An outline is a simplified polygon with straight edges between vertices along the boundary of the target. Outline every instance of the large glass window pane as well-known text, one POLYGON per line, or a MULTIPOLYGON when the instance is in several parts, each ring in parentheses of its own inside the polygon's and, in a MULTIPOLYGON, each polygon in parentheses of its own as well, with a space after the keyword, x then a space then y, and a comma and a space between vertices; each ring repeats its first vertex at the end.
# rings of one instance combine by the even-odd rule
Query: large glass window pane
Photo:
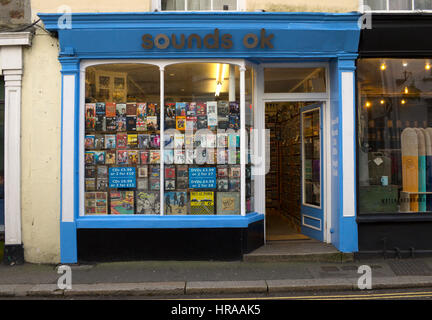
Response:
POLYGON ((415 9, 418 10, 432 10, 432 0, 415 0, 415 9))
POLYGON ((264 93, 307 93, 326 92, 325 75, 325 68, 264 68, 264 93))
POLYGON ((412 0, 389 0, 389 10, 412 10, 412 0))
POLYGON ((237 10, 237 0, 213 0, 213 10, 237 10))
POLYGON ((228 64, 210 63, 185 63, 166 66, 165 73, 164 138, 164 186, 165 190, 164 201, 165 214, 218 215, 240 214, 240 120, 239 68, 228 64))
POLYGON ((372 11, 373 10, 387 10, 387 0, 365 0, 364 3, 365 5, 370 7, 372 11))
POLYGON ((211 0, 188 0, 187 5, 187 9, 190 10, 194 10, 198 11, 200 10, 204 10, 206 11, 211 10, 211 0))
POLYGON ((160 214, 160 113, 159 109, 160 97, 160 72, 158 67, 142 64, 108 64, 86 68, 85 95, 85 160, 85 214, 160 214))
POLYGON ((360 213, 431 212, 432 208, 432 77, 430 60, 426 59, 361 59, 358 63, 358 150, 359 172, 359 205, 360 213))
POLYGON ((161 7, 162 11, 184 11, 185 9, 185 0, 162 0, 161 3, 161 7))
POLYGON ((320 108, 302 112, 302 135, 303 143, 302 148, 303 176, 302 174, 303 180, 302 184, 303 188, 303 203, 311 205, 320 206, 321 201, 321 180, 321 148, 320 125, 320 108))

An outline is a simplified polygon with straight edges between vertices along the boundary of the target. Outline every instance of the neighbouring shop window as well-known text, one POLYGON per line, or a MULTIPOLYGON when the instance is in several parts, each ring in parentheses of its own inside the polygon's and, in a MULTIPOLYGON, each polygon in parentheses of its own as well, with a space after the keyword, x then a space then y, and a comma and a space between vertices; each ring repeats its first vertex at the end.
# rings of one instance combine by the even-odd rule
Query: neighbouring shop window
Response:
POLYGON ((321 93, 326 92, 325 73, 325 68, 264 68, 264 93, 321 93))
POLYGON ((432 212, 432 83, 431 60, 427 59, 360 59, 358 63, 358 171, 359 191, 358 200, 360 213, 432 212))
POLYGON ((364 0, 363 4, 368 6, 374 11, 402 11, 423 10, 432 10, 432 0, 364 0))
POLYGON ((250 146, 253 142, 251 137, 254 123, 253 88, 253 71, 248 67, 245 72, 245 119, 240 119, 240 70, 238 66, 220 63, 182 63, 166 66, 164 72, 164 104, 160 107, 160 71, 158 66, 125 63, 93 66, 86 69, 85 140, 85 214, 109 214, 220 215, 241 215, 241 190, 242 170, 240 150, 240 134, 241 122, 245 120, 245 191, 245 212, 253 212, 253 182, 250 146))
POLYGON ((238 10, 237 0, 161 0, 161 10, 164 11, 221 11, 223 10, 234 11, 238 10))

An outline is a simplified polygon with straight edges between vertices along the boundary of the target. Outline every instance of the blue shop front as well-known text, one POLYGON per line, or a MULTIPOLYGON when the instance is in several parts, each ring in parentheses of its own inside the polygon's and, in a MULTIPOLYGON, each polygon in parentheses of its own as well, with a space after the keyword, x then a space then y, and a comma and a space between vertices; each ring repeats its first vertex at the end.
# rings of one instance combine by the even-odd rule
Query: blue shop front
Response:
POLYGON ((134 259, 238 259, 269 241, 302 237, 333 244, 340 252, 356 252, 358 247, 356 216, 355 93, 355 67, 359 38, 358 14, 235 12, 211 13, 157 12, 153 13, 72 13, 70 26, 58 25, 60 14, 39 14, 47 29, 59 38, 62 85, 60 246, 62 263, 134 259))

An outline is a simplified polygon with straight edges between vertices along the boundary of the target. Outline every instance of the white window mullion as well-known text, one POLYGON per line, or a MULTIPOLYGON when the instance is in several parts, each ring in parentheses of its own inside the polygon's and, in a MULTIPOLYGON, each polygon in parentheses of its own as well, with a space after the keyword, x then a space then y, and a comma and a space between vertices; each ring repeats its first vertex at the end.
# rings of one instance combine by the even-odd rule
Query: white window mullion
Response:
POLYGON ((241 179, 240 183, 241 211, 240 211, 242 216, 246 216, 246 163, 247 159, 246 150, 246 136, 245 113, 245 73, 246 69, 243 64, 240 68, 240 159, 241 179))
POLYGON ((164 215, 164 200, 163 202, 164 196, 164 66, 160 66, 160 122, 160 127, 159 125, 160 132, 160 216, 164 215))

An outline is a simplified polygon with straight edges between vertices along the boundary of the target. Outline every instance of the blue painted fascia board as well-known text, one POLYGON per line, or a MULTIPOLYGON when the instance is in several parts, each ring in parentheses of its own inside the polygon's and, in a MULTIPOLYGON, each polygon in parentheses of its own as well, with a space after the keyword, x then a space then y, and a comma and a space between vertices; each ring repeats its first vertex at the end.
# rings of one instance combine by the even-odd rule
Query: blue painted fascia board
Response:
POLYGON ((249 224, 262 220, 264 220, 264 215, 257 213, 251 213, 244 216, 237 215, 229 216, 219 216, 215 215, 211 216, 170 215, 160 216, 121 215, 97 216, 84 216, 77 218, 76 224, 78 229, 89 228, 140 229, 153 228, 160 229, 203 228, 247 228, 249 224))

